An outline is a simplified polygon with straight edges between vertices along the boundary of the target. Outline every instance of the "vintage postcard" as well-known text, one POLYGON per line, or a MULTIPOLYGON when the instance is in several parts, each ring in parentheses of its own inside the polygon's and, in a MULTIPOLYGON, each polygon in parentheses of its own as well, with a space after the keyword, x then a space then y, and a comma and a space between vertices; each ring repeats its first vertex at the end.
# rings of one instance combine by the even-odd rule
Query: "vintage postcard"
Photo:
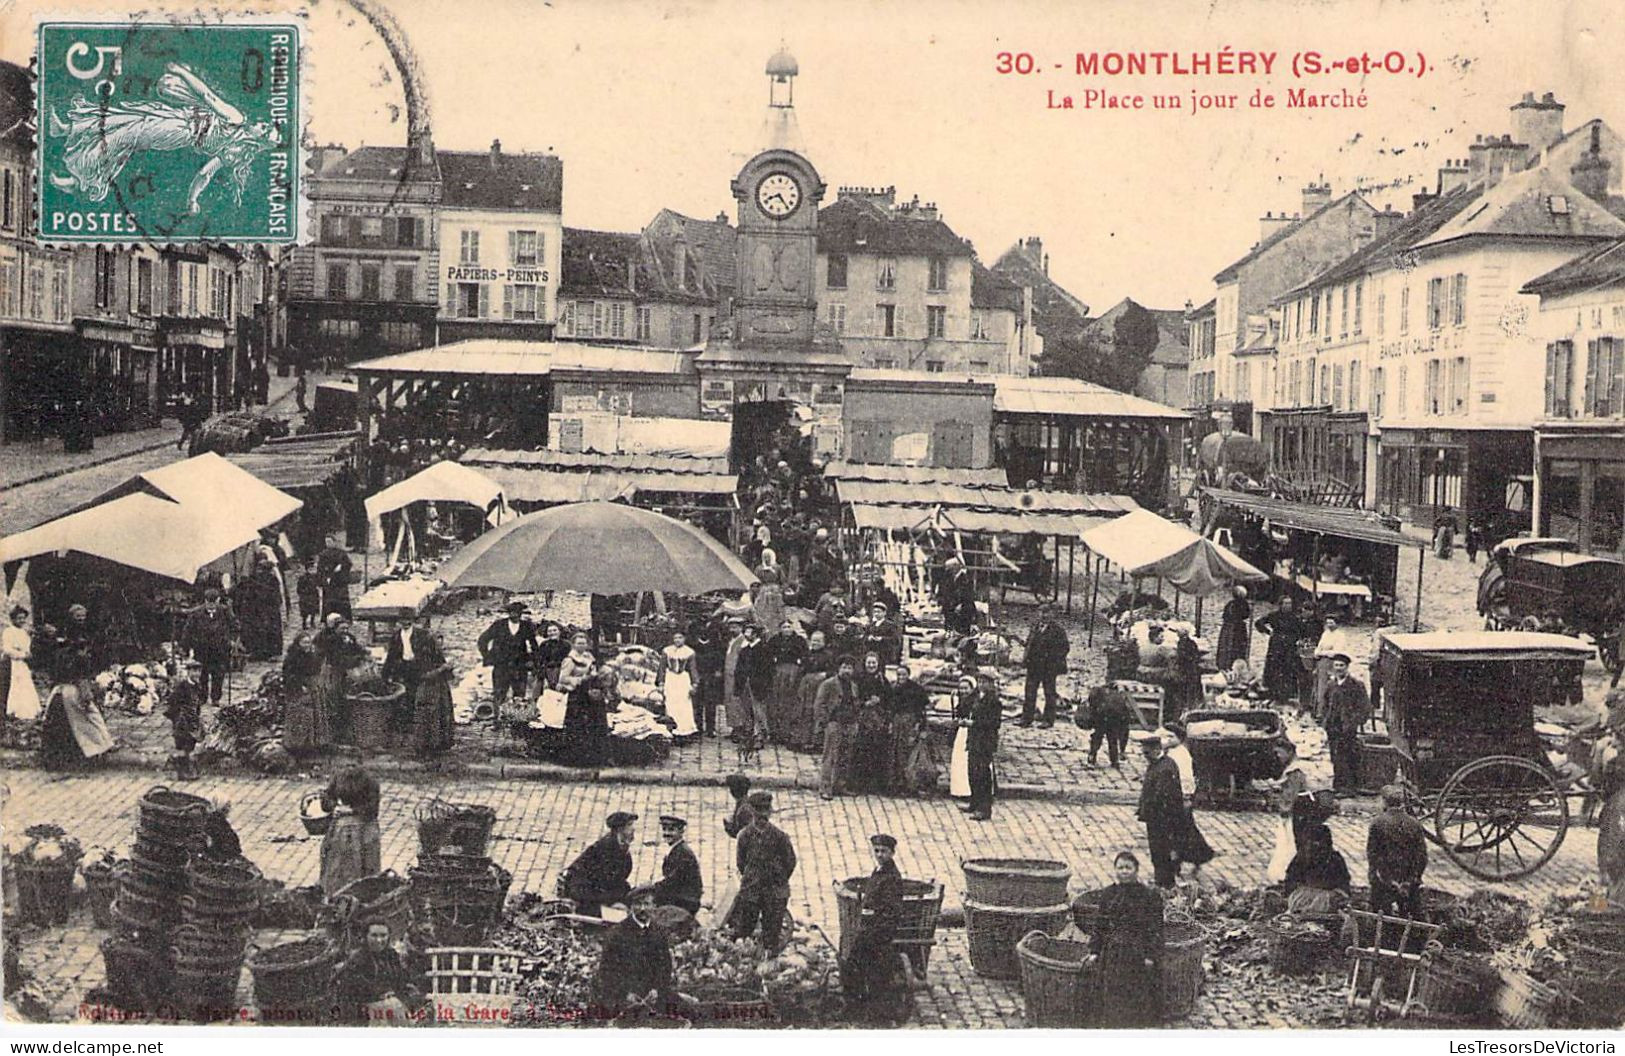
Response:
POLYGON ((1482 1053, 1520 1031, 1552 1053, 1613 1053, 1625 999, 1625 20, 1610 0, 1059 2, 257 0, 247 4, 0 2, 0 797, 4 1034, 58 1044, 167 1038, 222 1023, 252 1045, 295 1025, 350 1046, 363 1026, 458 1031, 518 1047, 531 1029, 616 1027, 781 1030, 1210 1030, 1217 1046, 1392 1042, 1482 1053))

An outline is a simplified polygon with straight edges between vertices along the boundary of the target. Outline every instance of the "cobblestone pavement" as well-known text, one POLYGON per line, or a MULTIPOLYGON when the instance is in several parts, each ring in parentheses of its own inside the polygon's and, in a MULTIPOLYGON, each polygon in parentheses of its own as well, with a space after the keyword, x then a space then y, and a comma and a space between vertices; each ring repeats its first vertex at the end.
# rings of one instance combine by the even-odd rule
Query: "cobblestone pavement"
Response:
MULTIPOLYGON (((1070 863, 1073 892, 1108 884, 1112 855, 1127 847, 1146 854, 1142 829, 1129 806, 1099 804, 1088 806, 1034 800, 1001 802, 991 823, 972 823, 946 801, 856 797, 826 803, 810 792, 784 790, 775 796, 780 822, 802 853, 789 904, 793 915, 816 922, 834 938, 838 919, 833 883, 869 869, 866 837, 881 830, 900 838, 899 862, 906 875, 943 881, 949 913, 961 906, 961 859, 973 857, 1043 857, 1070 863)), ((514 874, 513 890, 550 894, 558 871, 602 831, 602 819, 613 809, 641 814, 634 882, 656 878, 661 854, 652 821, 661 812, 685 815, 710 889, 728 874, 733 844, 719 831, 728 796, 720 789, 679 784, 620 786, 519 781, 388 781, 384 784, 382 865, 404 875, 417 856, 413 807, 437 792, 491 805, 499 813, 492 855, 514 874)), ((46 820, 60 824, 89 847, 111 847, 125 854, 133 838, 139 795, 154 782, 150 775, 123 772, 55 779, 38 772, 11 772, 0 817, 9 833, 46 820)), ((317 881, 320 840, 305 835, 295 814, 309 781, 213 777, 188 787, 229 801, 245 854, 270 877, 296 887, 317 881)), ((952 1027, 1016 1026, 1022 1022, 1019 985, 984 980, 971 972, 963 931, 945 927, 918 1005, 925 1025, 952 1027)), ((71 1019, 82 994, 100 984, 103 971, 97 945, 103 937, 81 908, 68 928, 26 929, 19 934, 24 966, 37 974, 55 1020, 71 1019)), ((1264 813, 1200 813, 1200 824, 1220 855, 1208 870, 1231 884, 1258 884, 1273 841, 1273 819, 1264 813)), ((1555 860, 1533 876, 1500 888, 1533 901, 1576 886, 1594 871, 1596 831, 1574 828, 1555 860)), ((1239 1027, 1273 1024, 1267 998, 1215 984, 1185 1025, 1239 1027)), ((1365 816, 1350 811, 1332 821, 1335 837, 1356 878, 1363 881, 1365 816)), ((1435 853, 1428 884, 1462 895, 1480 885, 1435 853)), ((278 934, 266 933, 258 941, 277 942, 278 934)), ((246 971, 240 997, 248 1002, 246 971)))

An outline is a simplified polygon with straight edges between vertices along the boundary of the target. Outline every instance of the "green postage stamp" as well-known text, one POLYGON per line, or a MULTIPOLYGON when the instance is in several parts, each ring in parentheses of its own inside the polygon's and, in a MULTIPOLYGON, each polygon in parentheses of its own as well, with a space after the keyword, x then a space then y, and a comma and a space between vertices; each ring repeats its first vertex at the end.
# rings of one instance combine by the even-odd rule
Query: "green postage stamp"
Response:
POLYGON ((98 243, 223 241, 251 243, 291 243, 300 239, 302 184, 301 130, 304 119, 298 26, 252 22, 204 24, 129 22, 44 22, 39 25, 36 85, 39 217, 41 241, 98 243))

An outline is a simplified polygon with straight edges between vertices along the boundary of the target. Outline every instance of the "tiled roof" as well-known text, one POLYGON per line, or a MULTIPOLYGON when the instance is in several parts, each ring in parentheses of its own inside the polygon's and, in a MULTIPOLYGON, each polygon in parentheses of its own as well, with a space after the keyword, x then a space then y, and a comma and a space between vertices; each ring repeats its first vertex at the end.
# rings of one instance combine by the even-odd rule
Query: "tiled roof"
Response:
POLYGON ((26 68, 13 63, 0 61, 0 138, 27 138, 27 125, 33 114, 33 101, 30 74, 26 68))
POLYGON ((817 250, 821 253, 880 254, 900 256, 972 256, 972 249, 941 220, 896 217, 877 205, 858 198, 844 198, 821 210, 818 217, 817 250))
POLYGON ((732 289, 737 286, 737 231, 723 218, 707 221, 695 219, 670 209, 662 209, 645 230, 657 247, 680 234, 691 250, 697 254, 709 275, 718 287, 732 289))
POLYGON ((1369 243, 1299 286, 1282 294, 1279 301, 1289 300, 1308 290, 1339 283, 1366 273, 1371 267, 1390 262, 1413 246, 1432 235, 1453 218, 1464 211, 1483 194, 1483 184, 1474 184, 1457 188, 1417 210, 1385 235, 1369 243))
POLYGON ((1300 221, 1280 228, 1254 246, 1250 251, 1214 276, 1214 282, 1220 284, 1229 282, 1241 268, 1259 257, 1295 233, 1304 229, 1319 217, 1351 200, 1356 200, 1366 204, 1358 192, 1351 192, 1325 205, 1300 221))
POLYGON ((450 207, 554 213, 561 211, 563 166, 561 158, 543 153, 469 152, 437 150, 443 184, 441 205, 450 207))
POLYGON ((439 179, 438 167, 423 167, 411 162, 416 155, 406 147, 378 146, 362 146, 350 152, 325 168, 319 176, 320 180, 401 180, 404 168, 406 180, 434 182, 439 179))
POLYGON ((1183 315, 1187 322, 1216 316, 1216 297, 1204 304, 1183 315))
POLYGON ((1452 240, 1477 236, 1504 237, 1615 238, 1625 235, 1625 223, 1562 178, 1545 168, 1522 172, 1509 176, 1483 193, 1480 203, 1455 215, 1432 234, 1415 242, 1417 247, 1438 245, 1452 240), (1554 207, 1560 198, 1564 208, 1554 207))
POLYGON ((1519 291, 1524 294, 1553 295, 1580 289, 1600 288, 1625 282, 1625 238, 1598 247, 1558 267, 1527 282, 1519 291))
POLYGON ((971 307, 1008 309, 1020 313, 1022 305, 1022 295, 1020 286, 973 260, 972 265, 972 278, 971 307))
POLYGON ((1090 306, 1050 279, 1040 263, 1033 260, 1020 242, 1000 256, 993 266, 994 272, 1017 284, 1032 287, 1035 329, 1046 339, 1074 335, 1088 322, 1090 306))
POLYGON ((583 294, 631 298, 634 294, 629 279, 629 267, 639 269, 638 279, 645 285, 652 281, 652 275, 648 274, 640 246, 641 236, 635 233, 607 232, 566 227, 563 231, 560 295, 583 294))

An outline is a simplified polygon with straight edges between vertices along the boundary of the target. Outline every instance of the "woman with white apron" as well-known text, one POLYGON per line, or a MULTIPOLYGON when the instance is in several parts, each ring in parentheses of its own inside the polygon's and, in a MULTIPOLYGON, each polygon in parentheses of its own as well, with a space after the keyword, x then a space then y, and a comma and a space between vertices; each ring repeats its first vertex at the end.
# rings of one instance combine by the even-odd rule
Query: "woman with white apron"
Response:
POLYGON ((686 636, 679 630, 673 634, 671 643, 662 651, 664 659, 662 678, 666 713, 675 721, 674 737, 683 741, 698 735, 692 696, 695 651, 686 644, 686 636))
POLYGON ((1277 748, 1284 767, 1275 796, 1274 804, 1277 820, 1275 843, 1267 871, 1267 882, 1273 884, 1284 883, 1289 865, 1296 855, 1300 836, 1312 823, 1325 821, 1334 811, 1325 804, 1330 793, 1325 782, 1315 777, 1297 757, 1295 744, 1286 740, 1277 748))
POLYGON ((968 676, 961 679, 955 694, 954 708, 955 716, 959 723, 952 746, 949 774, 950 782, 949 792, 951 797, 965 799, 970 797, 968 746, 970 716, 977 700, 978 690, 976 680, 968 676))
POLYGON ((38 718, 42 710, 29 663, 32 651, 32 637, 26 626, 30 612, 25 606, 16 605, 10 611, 10 625, 0 632, 0 697, 4 701, 4 713, 8 720, 32 721, 38 718))

